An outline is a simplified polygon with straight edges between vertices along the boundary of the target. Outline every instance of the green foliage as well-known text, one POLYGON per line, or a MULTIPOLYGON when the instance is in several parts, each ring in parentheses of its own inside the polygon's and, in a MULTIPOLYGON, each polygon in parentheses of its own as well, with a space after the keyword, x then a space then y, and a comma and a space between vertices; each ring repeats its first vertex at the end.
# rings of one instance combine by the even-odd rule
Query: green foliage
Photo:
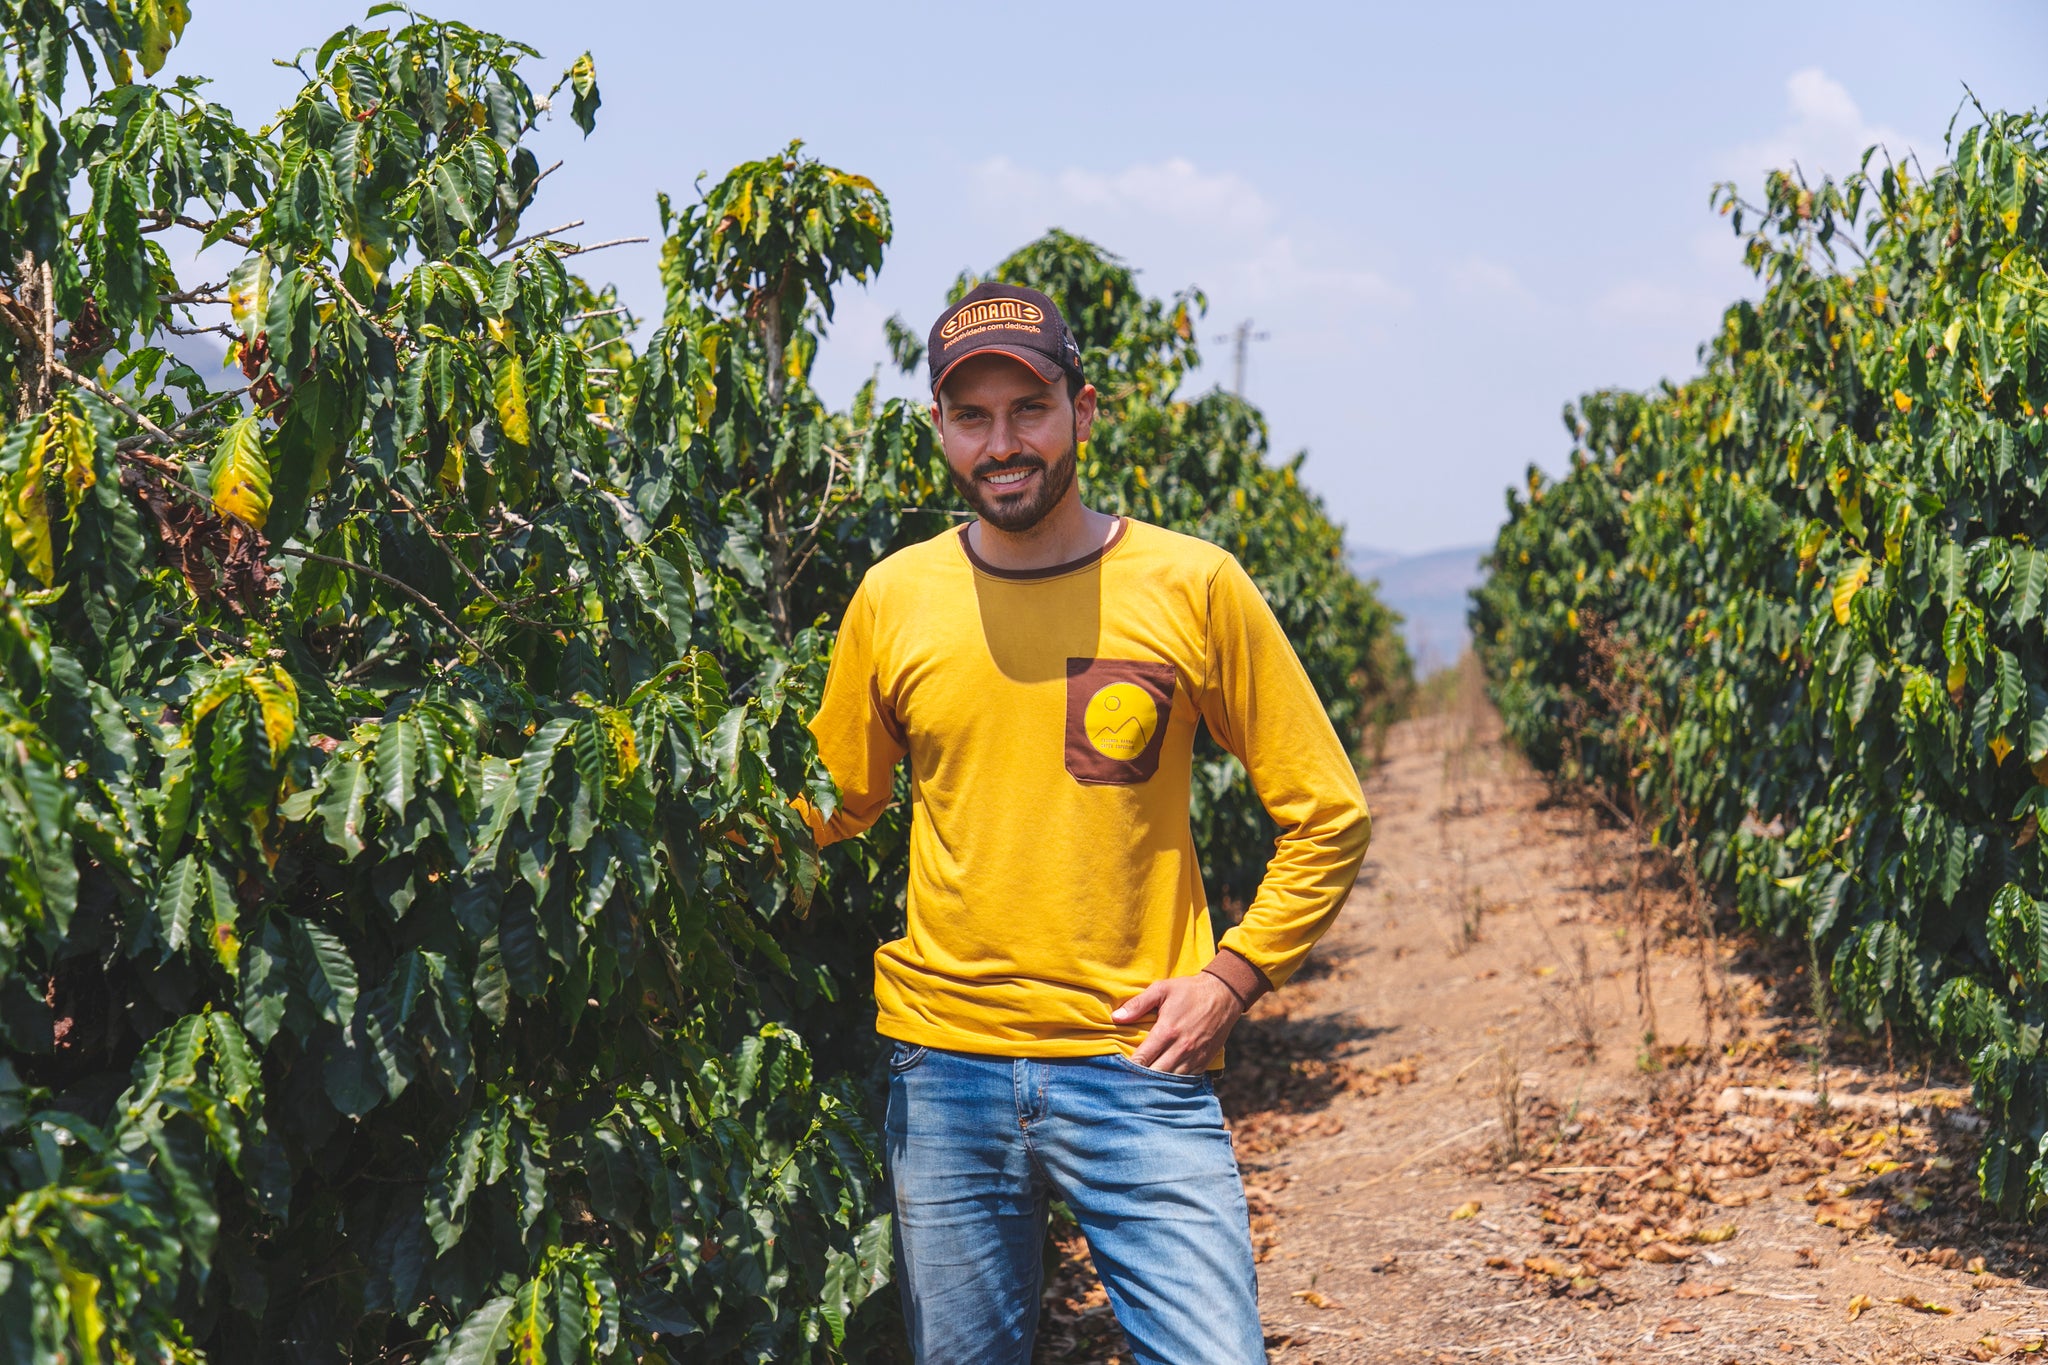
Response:
MULTIPOLYGON (((107 7, 0 2, 10 35, 0 227, 0 727, 0 1355, 10 1360, 793 1361, 858 1358, 874 1339, 890 1247, 870 1114, 870 952, 900 922, 907 813, 822 859, 790 800, 834 801, 807 734, 834 622, 869 563, 956 520, 925 407, 864 393, 837 413, 810 388, 810 364, 840 288, 872 278, 891 228, 876 187, 789 149, 735 170, 668 223, 663 321, 641 349, 615 295, 570 272, 577 248, 521 229, 541 176, 525 142, 557 96, 587 134, 601 101, 587 54, 542 98, 521 74, 535 54, 498 36, 384 5, 300 60, 304 89, 264 131, 242 130, 192 82, 145 85, 186 22, 178 0, 107 7), (216 391, 163 344, 193 330, 226 334, 243 381, 216 391), (237 256, 222 286, 181 284, 161 237, 184 232, 237 256)), ((1032 249, 1101 293, 1089 344, 1114 386, 1117 455, 1089 457, 1107 499, 1237 547, 1255 567, 1354 743, 1404 666, 1383 609, 1342 570, 1337 533, 1289 466, 1267 467, 1258 414, 1221 397, 1172 398, 1191 355, 1188 304, 1145 301, 1110 257, 1057 237, 1032 249)), ((1207 762, 1203 846, 1220 867, 1252 868, 1266 856, 1241 776, 1207 762)))
POLYGON ((1566 416, 1578 446, 1568 476, 1515 494, 1473 613, 1476 637, 1511 731, 1540 763, 1624 790, 1673 837, 1697 837, 1697 862, 1756 925, 1819 944, 1848 1015, 1866 1026, 1899 1017, 1939 1035, 1967 1059, 1993 1127, 1980 1170, 1986 1197, 2013 1211, 2048 1205, 2040 897, 2048 891, 2040 823, 2048 804, 2048 656, 2041 641, 2048 444, 2048 121, 1982 111, 1931 177, 1873 161, 1837 185, 1775 175, 1760 207, 1718 193, 1766 290, 1760 303, 1731 307, 1696 379, 1646 395, 1595 394, 1566 416))
MULTIPOLYGON (((723 611, 748 591, 704 548, 696 390, 669 393, 643 375, 609 303, 566 270, 573 248, 518 238, 539 172, 524 142, 542 108, 519 73, 530 51, 468 27, 417 18, 336 35, 305 65, 306 87, 262 136, 241 132, 189 82, 161 90, 128 81, 126 50, 151 70, 183 9, 9 8, 15 109, 2 243, 12 424, 1 441, 0 711, 11 742, 0 746, 0 1325, 7 1359, 631 1359, 801 1360, 835 1354, 858 1305, 886 1276, 887 1234, 862 1098, 844 1076, 823 1076, 760 984, 787 969, 776 935, 813 894, 818 864, 789 794, 824 787, 799 721, 821 677, 815 647, 766 670, 720 646, 740 633, 723 611), (168 326, 228 328, 249 387, 217 394, 160 348, 168 326), (226 290, 182 287, 153 235, 178 225, 243 253, 226 290), (66 31, 95 38, 116 83, 64 106, 65 63, 94 60, 66 31), (633 430, 689 430, 684 444, 636 444, 633 430)), ((598 101, 586 58, 565 77, 583 123, 598 101)))

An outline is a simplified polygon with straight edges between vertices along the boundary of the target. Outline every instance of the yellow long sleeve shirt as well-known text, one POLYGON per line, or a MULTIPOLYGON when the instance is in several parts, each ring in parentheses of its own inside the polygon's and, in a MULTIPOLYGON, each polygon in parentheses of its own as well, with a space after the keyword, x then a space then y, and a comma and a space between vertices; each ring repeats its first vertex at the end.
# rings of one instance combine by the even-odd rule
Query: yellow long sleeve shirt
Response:
POLYGON ((1241 762, 1281 833, 1265 877, 1241 923, 1223 935, 1224 965, 1261 987, 1284 983, 1340 909, 1365 855, 1371 824, 1355 770, 1272 612, 1233 556, 1205 542, 1125 518, 1104 549, 1070 565, 1023 574, 980 563, 960 528, 894 554, 867 573, 843 620, 814 734, 842 801, 828 821, 810 815, 824 844, 865 831, 891 800, 894 765, 908 757, 913 805, 906 935, 876 952, 878 1032, 901 1041, 972 1053, 1052 1058, 1133 1051, 1147 1028, 1113 1023, 1111 1010, 1159 978, 1202 970, 1216 954, 1189 822, 1191 751, 1198 721, 1241 762))

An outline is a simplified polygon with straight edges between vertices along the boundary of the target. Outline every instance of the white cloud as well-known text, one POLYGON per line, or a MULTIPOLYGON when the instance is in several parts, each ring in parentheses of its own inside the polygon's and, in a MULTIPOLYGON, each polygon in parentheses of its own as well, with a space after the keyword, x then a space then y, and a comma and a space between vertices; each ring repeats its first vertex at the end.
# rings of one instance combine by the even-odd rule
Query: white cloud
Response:
POLYGON ((1180 156, 1105 172, 1071 167, 1048 173, 998 155, 974 167, 973 181, 980 212, 1014 226, 1019 238, 1053 226, 1065 227, 1145 262, 1148 288, 1159 293, 1193 282, 1220 300, 1227 295, 1233 307, 1255 308, 1325 303, 1396 310, 1409 302, 1409 293, 1378 271, 1338 258, 1343 252, 1320 249, 1297 231, 1283 228, 1272 204, 1252 183, 1229 171, 1209 171, 1180 156))
POLYGON ((1797 167, 1813 182, 1825 174, 1838 178, 1857 169, 1865 149, 1877 144, 1899 161, 1915 150, 1930 154, 1939 150, 1939 141, 1917 140, 1888 126, 1868 121, 1846 87, 1816 66, 1796 71, 1786 82, 1788 121, 1764 138, 1732 149, 1716 159, 1718 172, 1735 180, 1747 190, 1759 185, 1767 171, 1797 167))
POLYGON ((1447 273, 1453 293, 1465 298, 1494 303, 1510 302, 1523 305, 1535 303, 1535 296, 1512 269, 1504 264, 1474 255, 1454 264, 1447 273))

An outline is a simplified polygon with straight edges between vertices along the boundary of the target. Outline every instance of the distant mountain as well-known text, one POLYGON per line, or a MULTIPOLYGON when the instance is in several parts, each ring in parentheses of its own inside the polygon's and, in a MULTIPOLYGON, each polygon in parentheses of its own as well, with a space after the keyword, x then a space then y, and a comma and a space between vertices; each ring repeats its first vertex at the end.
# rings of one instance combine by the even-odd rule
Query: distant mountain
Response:
POLYGON ((1466 622, 1470 591, 1483 579, 1479 562, 1487 547, 1470 546, 1405 556, 1361 548, 1350 551, 1351 568, 1363 579, 1377 582, 1382 601, 1403 615, 1405 636, 1419 676, 1454 663, 1469 641, 1466 622))

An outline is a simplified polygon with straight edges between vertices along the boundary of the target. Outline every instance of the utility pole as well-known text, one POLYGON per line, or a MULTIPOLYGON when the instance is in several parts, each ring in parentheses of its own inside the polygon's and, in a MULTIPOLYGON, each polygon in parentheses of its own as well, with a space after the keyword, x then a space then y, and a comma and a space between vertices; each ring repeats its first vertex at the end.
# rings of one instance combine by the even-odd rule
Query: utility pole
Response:
POLYGON ((1219 342, 1230 341, 1234 343, 1234 376, 1232 390, 1233 395, 1242 400, 1244 395, 1249 346, 1252 341, 1262 341, 1270 338, 1270 333, 1263 331, 1253 332, 1253 320, 1246 318, 1230 333, 1218 335, 1215 340, 1219 342))

